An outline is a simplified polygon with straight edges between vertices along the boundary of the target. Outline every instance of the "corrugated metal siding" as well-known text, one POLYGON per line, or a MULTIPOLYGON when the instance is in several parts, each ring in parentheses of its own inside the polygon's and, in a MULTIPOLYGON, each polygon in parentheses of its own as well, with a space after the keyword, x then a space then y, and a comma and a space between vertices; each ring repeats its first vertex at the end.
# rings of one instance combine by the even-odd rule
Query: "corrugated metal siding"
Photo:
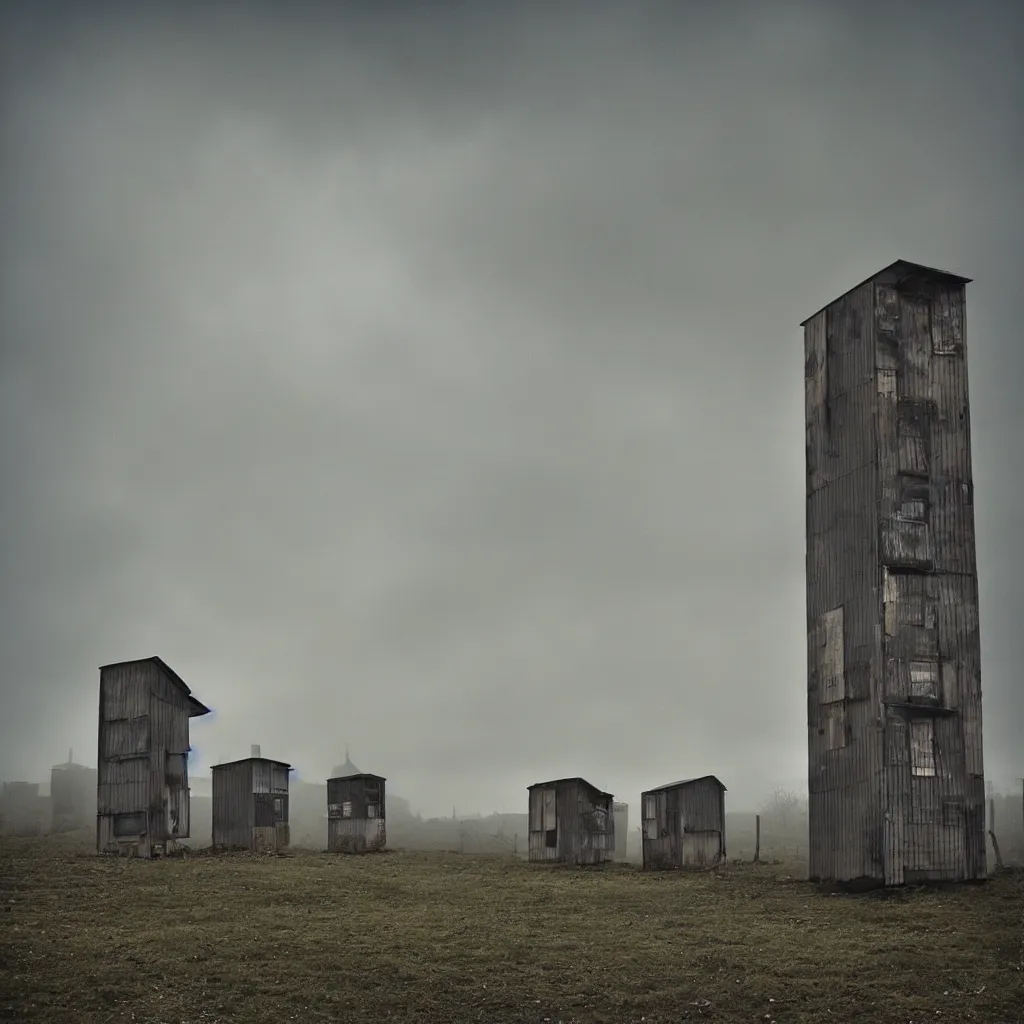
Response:
POLYGON ((144 663, 132 663, 107 668, 101 671, 97 785, 97 849, 100 853, 129 846, 143 856, 149 856, 151 840, 148 823, 151 727, 149 697, 155 666, 144 663), (128 821, 142 823, 144 838, 130 843, 126 834, 128 821))
POLYGON ((878 665, 877 484, 874 414, 878 384, 875 378, 873 335, 875 314, 872 283, 865 284, 816 316, 805 326, 807 447, 807 566, 810 877, 853 878, 881 871, 881 835, 876 833, 882 753, 873 676, 878 665), (841 658, 837 660, 828 646, 829 626, 839 623, 841 658))
POLYGON ((215 848, 238 849, 251 849, 253 842, 253 830, 256 825, 253 774, 253 762, 243 761, 239 763, 213 767, 212 775, 212 844, 215 848))
POLYGON ((530 789, 529 861, 553 861, 579 865, 598 864, 613 860, 615 853, 615 824, 612 799, 575 780, 561 780, 530 789))
POLYGON ((122 841, 129 822, 144 820, 144 841, 136 844, 136 852, 148 857, 153 845, 188 837, 190 828, 187 756, 189 750, 188 709, 186 698, 153 661, 143 661, 110 666, 101 670, 97 798, 97 849, 103 851, 125 845, 122 841))
POLYGON ((328 822, 328 850, 333 852, 354 853, 368 853, 383 850, 386 845, 386 796, 384 780, 342 777, 327 780, 328 822))
POLYGON ((984 788, 981 752, 979 651, 963 289, 936 278, 908 287, 880 277, 826 309, 805 326, 808 495, 808 693, 811 877, 846 881, 866 875, 895 885, 914 878, 947 879, 984 876, 984 788), (826 686, 826 613, 843 607, 844 694, 826 686), (911 742, 912 722, 930 721, 929 765, 914 767, 911 742))
POLYGON ((701 779, 688 784, 642 794, 643 834, 643 863, 646 870, 683 869, 703 869, 719 864, 725 856, 724 790, 711 779, 701 779))

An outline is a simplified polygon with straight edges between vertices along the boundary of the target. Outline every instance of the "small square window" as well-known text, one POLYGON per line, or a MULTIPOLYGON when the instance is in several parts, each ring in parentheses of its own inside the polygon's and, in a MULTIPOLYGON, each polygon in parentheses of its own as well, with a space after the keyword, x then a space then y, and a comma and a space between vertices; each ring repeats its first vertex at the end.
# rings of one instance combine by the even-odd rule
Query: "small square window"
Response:
POLYGON ((372 819, 378 817, 377 809, 377 805, 372 803, 367 805, 367 817, 372 819))
POLYGON ((283 812, 283 802, 282 798, 275 798, 273 803, 274 813, 276 817, 280 817, 283 812))
POLYGON ((343 801, 341 809, 343 819, 344 818, 352 818, 352 805, 351 801, 343 801))

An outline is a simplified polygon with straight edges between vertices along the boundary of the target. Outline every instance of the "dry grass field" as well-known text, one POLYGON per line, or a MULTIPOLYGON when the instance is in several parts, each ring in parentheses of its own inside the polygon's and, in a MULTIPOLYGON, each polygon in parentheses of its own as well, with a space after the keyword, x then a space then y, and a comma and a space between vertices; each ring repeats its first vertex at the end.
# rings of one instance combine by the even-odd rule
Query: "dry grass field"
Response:
POLYGON ((98 858, 87 853, 88 837, 0 841, 0 1019, 14 1021, 210 1024, 217 1022, 598 1022, 753 1021, 785 1023, 834 1021, 1014 1024, 1024 1019, 1024 876, 1007 873, 981 886, 854 896, 828 893, 799 880, 800 867, 735 865, 701 875, 645 874, 627 865, 587 871, 534 867, 514 858, 402 853, 356 858, 301 852, 283 857, 193 855, 151 862, 98 858))

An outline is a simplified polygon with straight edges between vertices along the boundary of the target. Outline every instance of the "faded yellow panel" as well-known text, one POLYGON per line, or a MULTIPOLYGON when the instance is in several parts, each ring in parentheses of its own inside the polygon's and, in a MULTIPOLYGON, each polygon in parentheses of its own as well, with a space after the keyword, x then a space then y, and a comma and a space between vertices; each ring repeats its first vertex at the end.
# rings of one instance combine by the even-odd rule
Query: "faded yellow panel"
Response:
POLYGON ((822 688, 822 703, 829 703, 843 700, 845 696, 844 625, 844 610, 841 606, 825 613, 822 617, 822 631, 824 638, 824 647, 821 666, 822 688))

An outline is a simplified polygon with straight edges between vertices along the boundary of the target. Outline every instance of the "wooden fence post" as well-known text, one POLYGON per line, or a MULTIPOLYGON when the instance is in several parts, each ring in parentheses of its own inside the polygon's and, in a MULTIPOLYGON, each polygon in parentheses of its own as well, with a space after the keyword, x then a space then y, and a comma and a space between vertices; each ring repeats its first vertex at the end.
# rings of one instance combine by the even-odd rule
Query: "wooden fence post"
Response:
POLYGON ((755 815, 755 843, 754 862, 757 863, 760 859, 760 844, 761 822, 760 814, 755 815))
POLYGON ((988 802, 988 816, 989 836, 992 842, 996 863, 996 871, 1002 872, 1003 868, 1003 864, 999 847, 994 828, 994 799, 990 798, 988 802))

